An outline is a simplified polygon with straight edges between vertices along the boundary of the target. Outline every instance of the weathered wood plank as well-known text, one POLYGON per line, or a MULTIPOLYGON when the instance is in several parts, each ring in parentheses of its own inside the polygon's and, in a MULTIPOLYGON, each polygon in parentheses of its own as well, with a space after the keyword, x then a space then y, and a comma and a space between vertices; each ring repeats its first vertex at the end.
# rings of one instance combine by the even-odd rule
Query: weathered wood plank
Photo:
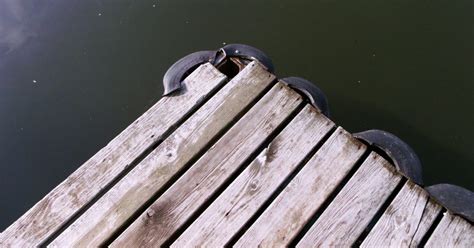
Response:
POLYGON ((442 207, 430 200, 427 192, 412 182, 408 180, 402 189, 375 225, 360 247, 417 247, 422 238, 431 225, 442 208, 442 207))
POLYGON ((279 247, 286 246, 297 234, 314 213, 349 172, 356 162, 362 155, 366 149, 364 145, 355 139, 347 132, 339 127, 324 144, 268 208, 236 243, 235 247, 279 247))
POLYGON ((443 208, 439 204, 435 202, 430 198, 426 207, 422 217, 421 221, 415 234, 412 239, 411 247, 419 247, 419 245, 425 235, 431 227, 433 224, 435 220, 442 210, 443 208))
POLYGON ((118 247, 159 246, 185 222, 215 191, 262 143, 302 102, 301 97, 282 83, 278 83, 240 120, 181 177, 136 220, 112 245, 118 247))
POLYGON ((95 246, 99 245, 111 236, 116 229, 122 225, 177 172, 187 163, 215 137, 225 126, 229 125, 244 108, 255 101, 259 94, 270 86, 275 77, 269 73, 258 63, 254 62, 250 64, 219 91, 138 165, 123 178, 76 221, 63 232, 57 239, 52 242, 50 246, 95 246))
POLYGON ((349 246, 353 244, 362 233, 373 217, 400 181, 401 177, 388 162, 374 152, 370 155, 318 219, 297 245, 297 247, 324 247, 349 246))
POLYGON ((474 226, 462 218, 458 216, 453 215, 448 212, 443 217, 433 233, 428 240, 426 246, 427 248, 432 247, 474 247, 474 226))
POLYGON ((206 210, 171 246, 176 247, 223 247, 251 217, 285 179, 334 125, 331 121, 318 112, 311 106, 307 106, 272 142, 242 173, 206 210))
POLYGON ((1 247, 13 245, 25 247, 37 245, 44 241, 66 221, 70 218, 96 195, 133 161, 137 157, 158 140, 177 123, 186 115, 193 110, 196 105, 226 81, 226 77, 210 64, 205 64, 196 69, 191 75, 184 80, 185 92, 171 97, 164 97, 115 138, 106 146, 80 167, 64 181, 54 189, 19 219, 3 232, 0 242, 1 247))

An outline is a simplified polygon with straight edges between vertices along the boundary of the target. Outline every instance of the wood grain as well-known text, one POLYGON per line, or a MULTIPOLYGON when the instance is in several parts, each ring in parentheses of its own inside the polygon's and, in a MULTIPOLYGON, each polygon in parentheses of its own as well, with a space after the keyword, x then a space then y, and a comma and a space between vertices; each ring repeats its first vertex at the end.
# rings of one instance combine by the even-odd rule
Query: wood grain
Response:
POLYGON ((187 221, 190 217, 216 190, 262 143, 302 102, 301 97, 282 83, 278 83, 240 120, 213 146, 181 177, 138 218, 112 245, 117 247, 160 246, 164 241, 187 221))
POLYGON ((230 124, 245 107, 255 101, 259 94, 270 86, 275 77, 266 71, 260 64, 253 62, 229 82, 151 153, 90 208, 76 221, 51 243, 51 247, 90 246, 96 246, 101 244, 106 240, 122 225, 151 197, 201 150, 225 127, 230 124))
POLYGON ((355 139, 347 132, 339 127, 330 137, 268 208, 236 243, 235 247, 279 247, 286 246, 301 229, 313 214, 317 210, 336 187, 348 173, 366 149, 364 145, 355 139))
POLYGON ((374 152, 373 151, 348 182, 312 226, 297 245, 297 247, 325 247, 348 246, 352 245, 362 233, 376 213, 395 188, 401 179, 401 177, 388 162, 374 152))
POLYGON ((474 226, 462 218, 463 217, 456 216, 448 212, 447 211, 443 217, 433 233, 430 237, 425 247, 429 248, 432 247, 474 247, 474 226))
POLYGON ((175 124, 182 120, 185 115, 195 110, 197 103, 204 100, 216 89, 226 81, 226 77, 210 64, 203 64, 184 80, 185 90, 173 96, 163 98, 159 101, 96 154, 81 166, 64 181, 49 193, 20 218, 4 231, 1 237, 0 247, 17 246, 24 247, 35 246, 43 242, 94 197, 126 168, 131 164, 133 160, 156 142, 161 139, 164 134, 173 129, 175 124))
POLYGON ((408 180, 399 193, 381 217, 363 242, 361 247, 417 247, 422 238, 436 218, 442 207, 430 200, 427 192, 412 182, 408 180))
POLYGON ((308 105, 273 141, 232 183, 206 210, 171 246, 176 247, 222 247, 229 241, 271 195, 276 189, 325 135, 330 131, 334 124, 323 115, 317 112, 313 107, 308 105))

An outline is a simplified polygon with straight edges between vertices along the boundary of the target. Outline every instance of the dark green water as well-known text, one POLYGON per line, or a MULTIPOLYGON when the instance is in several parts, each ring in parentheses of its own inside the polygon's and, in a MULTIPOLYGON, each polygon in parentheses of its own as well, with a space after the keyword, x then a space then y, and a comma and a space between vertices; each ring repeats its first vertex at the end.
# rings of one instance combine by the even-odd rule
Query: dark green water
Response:
POLYGON ((224 43, 245 43, 263 50, 273 59, 278 76, 302 76, 315 82, 328 96, 333 119, 351 132, 374 128, 387 130, 399 136, 415 149, 423 162, 426 185, 448 182, 474 190, 473 114, 474 104, 474 51, 473 0, 388 0, 384 1, 314 0, 259 1, 189 0, 110 0, 106 1, 94 0, 0 0, 0 230, 5 228, 158 100, 162 92, 161 79, 167 68, 179 58, 194 51, 219 48, 224 43))

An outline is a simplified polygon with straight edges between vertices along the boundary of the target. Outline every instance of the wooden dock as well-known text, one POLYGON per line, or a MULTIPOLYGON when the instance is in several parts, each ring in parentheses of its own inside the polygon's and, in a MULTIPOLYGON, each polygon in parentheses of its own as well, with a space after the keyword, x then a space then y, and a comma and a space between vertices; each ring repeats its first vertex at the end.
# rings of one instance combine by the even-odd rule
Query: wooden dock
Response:
POLYGON ((162 246, 185 247, 218 247, 225 246, 248 247, 275 247, 286 246, 309 247, 355 246, 370 247, 474 247, 474 228, 471 222, 446 209, 433 199, 425 189, 406 177, 374 149, 355 138, 324 115, 300 94, 278 79, 258 61, 242 65, 239 74, 227 76, 211 63, 203 63, 184 79, 182 89, 164 97, 34 206, 0 235, 0 247, 28 247, 32 246, 73 247, 111 246, 116 247, 153 247, 162 246))

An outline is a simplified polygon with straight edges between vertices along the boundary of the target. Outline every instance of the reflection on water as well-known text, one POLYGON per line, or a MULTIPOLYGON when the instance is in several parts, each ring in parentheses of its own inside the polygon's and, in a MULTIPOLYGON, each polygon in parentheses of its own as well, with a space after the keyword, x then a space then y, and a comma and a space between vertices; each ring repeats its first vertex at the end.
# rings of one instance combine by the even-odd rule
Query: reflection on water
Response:
POLYGON ((474 32, 471 0, 448 1, 440 0, 425 1, 395 0, 380 1, 318 0, 250 1, 186 0, 0 0, 0 168, 1 230, 17 218, 159 99, 162 90, 160 81, 168 66, 184 55, 194 51, 216 48, 231 42, 247 43, 262 49, 273 59, 279 76, 302 76, 314 81, 327 93, 334 120, 352 132, 372 128, 386 129, 407 141, 419 154, 424 166, 424 177, 427 184, 451 182, 473 189, 474 155, 472 148, 474 118, 471 113, 474 106, 472 98, 474 92, 473 57, 474 32))
POLYGON ((32 2, 13 0, 2 0, 0 3, 0 55, 4 56, 6 54, 20 47, 30 38, 35 36, 37 34, 32 29, 31 18, 30 18, 33 13, 32 2))

